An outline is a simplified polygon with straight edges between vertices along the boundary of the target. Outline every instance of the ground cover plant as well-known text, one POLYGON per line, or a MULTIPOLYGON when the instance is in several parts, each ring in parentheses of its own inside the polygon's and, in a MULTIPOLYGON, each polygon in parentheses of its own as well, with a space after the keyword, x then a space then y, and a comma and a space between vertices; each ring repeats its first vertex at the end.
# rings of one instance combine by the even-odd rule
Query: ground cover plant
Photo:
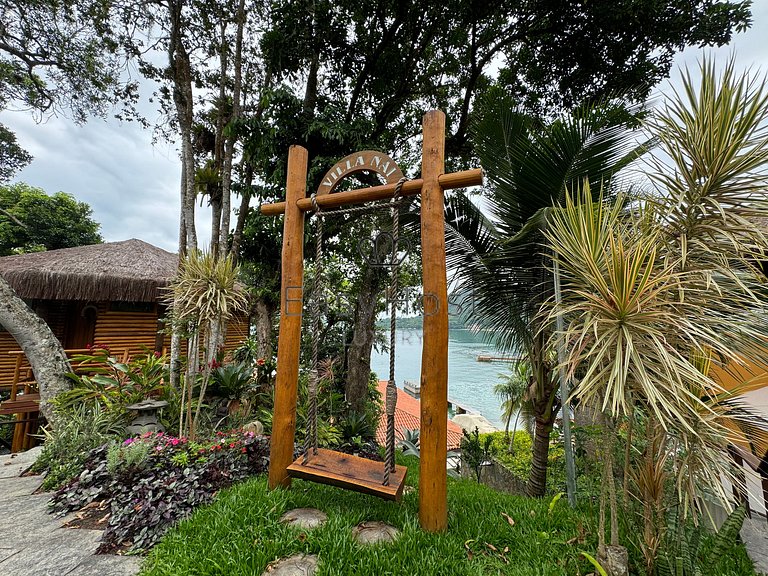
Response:
POLYGON ((99 549, 101 553, 120 551, 138 552, 147 550, 174 524, 189 515, 196 507, 211 502, 218 491, 250 476, 264 471, 267 465, 268 439, 250 432, 234 431, 216 434, 211 439, 194 442, 160 433, 148 433, 136 438, 130 438, 121 443, 106 443, 91 451, 83 463, 82 471, 74 481, 56 492, 51 501, 52 511, 62 514, 79 510, 96 510, 101 517, 108 511, 109 518, 99 549))
MULTIPOLYGON (((291 490, 267 490, 265 477, 256 478, 222 491, 211 505, 202 508, 172 530, 150 553, 143 567, 142 576, 193 574, 200 576, 217 574, 240 575, 260 574, 275 560, 298 552, 318 554, 320 560, 316 575, 372 575, 389 574, 413 576, 498 574, 552 576, 594 574, 594 568, 581 552, 594 555, 597 543, 596 509, 586 506, 572 511, 563 499, 535 499, 501 494, 471 480, 449 480, 449 527, 447 533, 433 534, 419 530, 417 508, 418 462, 416 458, 399 456, 398 461, 409 466, 408 485, 401 506, 332 487, 295 481, 291 490), (383 520, 403 531, 395 543, 387 546, 359 547, 352 538, 350 528, 365 520, 383 520), (289 528, 279 523, 280 515, 297 507, 318 507, 329 515, 327 524, 310 532, 289 528)), ((754 574, 743 547, 730 545, 715 563, 702 567, 702 574, 729 576, 754 574)), ((633 573, 642 574, 642 557, 638 548, 630 548, 633 573)), ((703 558, 712 550, 712 539, 703 534, 700 551, 703 558)), ((622 523, 621 529, 627 533, 632 529, 622 523)))

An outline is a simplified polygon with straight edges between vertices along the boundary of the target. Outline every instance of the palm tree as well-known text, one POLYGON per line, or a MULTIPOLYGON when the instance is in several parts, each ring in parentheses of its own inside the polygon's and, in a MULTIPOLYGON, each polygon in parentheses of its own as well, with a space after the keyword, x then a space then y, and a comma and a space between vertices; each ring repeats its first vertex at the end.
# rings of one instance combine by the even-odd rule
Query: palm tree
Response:
MULTIPOLYGON (((600 549, 604 550, 605 499, 611 507, 611 545, 619 544, 610 445, 610 427, 621 418, 644 423, 648 441, 636 479, 645 523, 644 548, 654 553, 665 525, 664 502, 680 503, 680 519, 700 514, 704 492, 728 500, 721 478, 734 480, 724 454, 727 443, 743 439, 758 422, 737 405, 739 390, 725 391, 711 375, 710 365, 760 364, 768 334, 765 319, 765 276, 758 263, 765 262, 768 245, 763 228, 768 212, 768 92, 765 84, 736 74, 731 60, 718 78, 714 65, 706 59, 701 67, 702 80, 699 87, 685 74, 682 92, 669 99, 652 122, 663 156, 652 165, 655 194, 627 204, 631 210, 605 204, 586 188, 566 200, 563 208, 552 215, 546 237, 563 273, 563 301, 539 320, 546 325, 558 313, 568 320, 563 338, 570 343, 566 369, 581 376, 573 395, 597 403, 607 425, 603 485, 609 487, 601 499, 600 549), (672 487, 675 494, 664 499, 664 487, 672 487), (664 467, 664 461, 671 459, 675 465, 664 467)), ((650 570, 655 559, 652 553, 645 559, 650 570)))
POLYGON ((509 374, 500 375, 502 380, 494 386, 494 394, 501 400, 502 416, 505 422, 505 436, 509 444, 509 452, 514 452, 514 439, 521 414, 525 421, 529 421, 531 410, 530 403, 526 400, 531 376, 530 364, 526 361, 517 361, 509 374), (509 432, 512 415, 516 416, 511 438, 509 432))
POLYGON ((585 179, 596 184, 609 182, 613 176, 647 148, 635 146, 626 122, 630 116, 625 109, 617 106, 586 107, 548 123, 542 123, 516 110, 509 97, 495 91, 478 105, 478 119, 473 128, 475 151, 486 171, 490 185, 484 198, 487 215, 464 194, 449 196, 446 212, 447 263, 455 270, 465 295, 472 303, 468 315, 473 322, 490 330, 498 346, 514 353, 523 352, 530 364, 532 376, 528 391, 535 419, 532 465, 527 491, 531 496, 544 496, 546 484, 547 462, 550 434, 559 408, 555 362, 548 345, 549 326, 538 322, 536 312, 551 294, 552 278, 545 261, 542 231, 546 228, 551 210, 562 202, 567 190, 585 179))

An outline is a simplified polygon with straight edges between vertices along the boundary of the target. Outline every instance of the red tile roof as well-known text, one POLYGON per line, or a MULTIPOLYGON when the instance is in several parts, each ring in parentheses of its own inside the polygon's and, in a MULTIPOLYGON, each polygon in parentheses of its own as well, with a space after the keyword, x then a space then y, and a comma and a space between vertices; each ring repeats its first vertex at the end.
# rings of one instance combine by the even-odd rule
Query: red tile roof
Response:
MULTIPOLYGON (((404 439, 403 430, 420 429, 420 401, 414 398, 398 387, 397 394, 397 403, 395 413, 395 434, 396 440, 404 439)), ((453 450, 459 448, 463 436, 462 428, 450 420, 447 421, 447 450, 453 450)), ((386 413, 382 410, 378 427, 376 433, 376 440, 380 445, 384 445, 386 434, 386 413)), ((379 381, 378 389, 382 396, 382 402, 386 396, 386 381, 379 381)))

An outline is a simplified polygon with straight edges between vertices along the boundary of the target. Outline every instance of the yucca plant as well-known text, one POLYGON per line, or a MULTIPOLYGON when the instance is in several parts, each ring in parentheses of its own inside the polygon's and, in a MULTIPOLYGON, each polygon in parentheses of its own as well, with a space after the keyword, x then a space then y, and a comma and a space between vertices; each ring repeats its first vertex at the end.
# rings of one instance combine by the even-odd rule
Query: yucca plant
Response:
MULTIPOLYGON (((738 439, 745 426, 760 425, 746 410, 734 410, 733 401, 744 390, 725 391, 709 370, 714 364, 727 371, 729 366, 755 362, 763 353, 768 330, 764 317, 764 277, 759 265, 768 247, 760 219, 767 218, 768 112, 765 84, 734 73, 732 60, 718 77, 713 63, 705 60, 701 67, 702 80, 698 90, 686 73, 683 91, 666 102, 651 125, 666 161, 660 157, 651 162, 655 194, 607 204, 584 184, 581 190, 567 195, 562 207, 554 213, 545 235, 563 275, 563 303, 542 310, 542 325, 561 313, 569 323, 561 336, 568 343, 567 370, 580 376, 574 395, 599 406, 610 428, 621 419, 641 413, 653 440, 647 443, 643 469, 635 473, 640 496, 651 499, 645 503, 645 549, 655 555, 661 536, 658 526, 659 494, 666 458, 681 521, 697 521, 703 509, 701 495, 705 491, 728 502, 720 479, 732 476, 724 450, 727 443, 738 439)), ((603 503, 608 499, 611 507, 611 543, 617 543, 611 450, 606 448, 603 503)), ((604 532, 600 529, 600 548, 605 549, 604 532)), ((604 509, 601 505, 601 528, 604 524, 604 509)))
MULTIPOLYGON (((247 305, 247 295, 242 285, 238 283, 238 269, 230 257, 218 258, 213 253, 192 250, 180 262, 177 276, 167 289, 165 301, 172 309, 175 322, 187 327, 188 342, 187 359, 199 358, 200 334, 205 331, 205 353, 198 401, 194 417, 192 417, 192 390, 198 378, 199 368, 197 362, 188 361, 182 398, 186 408, 186 424, 190 437, 194 437, 195 431, 212 369, 220 346, 223 328, 235 312, 245 310, 247 305)), ((185 411, 182 405, 179 434, 183 436, 185 411)))

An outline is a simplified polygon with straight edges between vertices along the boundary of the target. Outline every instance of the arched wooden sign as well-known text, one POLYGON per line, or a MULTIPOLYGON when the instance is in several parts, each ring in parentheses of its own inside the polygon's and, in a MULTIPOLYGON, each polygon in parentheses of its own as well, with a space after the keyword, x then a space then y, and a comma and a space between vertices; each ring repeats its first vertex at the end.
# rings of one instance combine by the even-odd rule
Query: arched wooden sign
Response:
POLYGON ((341 159, 325 174, 317 191, 318 196, 332 193, 338 184, 346 177, 355 173, 366 171, 376 173, 384 179, 386 184, 392 184, 403 178, 403 173, 395 161, 385 153, 371 150, 365 150, 348 155, 341 159))

